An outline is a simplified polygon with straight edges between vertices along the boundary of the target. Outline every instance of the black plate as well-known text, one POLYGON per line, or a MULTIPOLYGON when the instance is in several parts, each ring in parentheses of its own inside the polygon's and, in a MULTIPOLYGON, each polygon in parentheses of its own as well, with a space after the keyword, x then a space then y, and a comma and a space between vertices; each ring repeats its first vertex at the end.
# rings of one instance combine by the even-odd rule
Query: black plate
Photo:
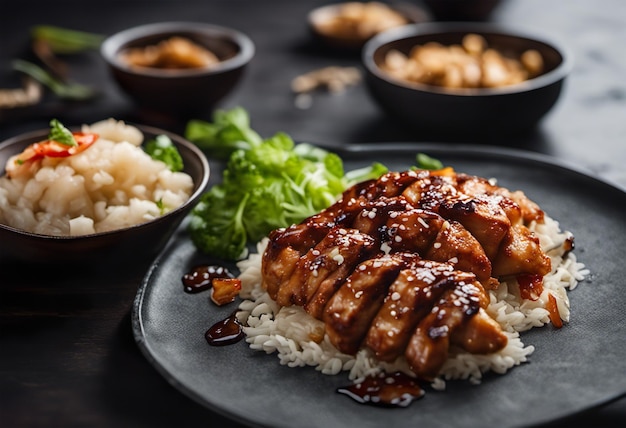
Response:
POLYGON ((536 348, 529 362, 516 367, 505 375, 488 375, 478 387, 463 381, 449 382, 445 393, 429 391, 423 398, 404 409, 388 409, 362 405, 334 392, 337 387, 349 384, 347 375, 327 376, 310 367, 290 368, 280 365, 276 355, 250 350, 245 342, 223 347, 209 347, 203 333, 213 324, 229 315, 236 306, 219 308, 209 303, 208 292, 192 295, 183 292, 181 276, 195 264, 213 262, 196 251, 182 227, 146 276, 135 301, 133 316, 135 337, 148 360, 180 391, 209 408, 245 423, 278 427, 327 427, 346 426, 373 427, 418 426, 441 427, 489 426, 508 427, 533 425, 556 420, 608 402, 626 394, 626 319, 623 314, 626 303, 623 280, 626 276, 626 264, 621 259, 626 243, 626 224, 621 207, 626 206, 626 192, 548 157, 519 151, 472 146, 386 145, 357 146, 334 150, 342 155, 347 171, 380 160, 392 170, 402 170, 412 166, 416 152, 425 152, 462 172, 497 178, 499 185, 522 190, 551 216, 559 221, 561 228, 575 233, 576 256, 591 271, 591 275, 569 294, 572 311, 571 321, 558 331, 550 326, 521 334, 523 342, 536 348))

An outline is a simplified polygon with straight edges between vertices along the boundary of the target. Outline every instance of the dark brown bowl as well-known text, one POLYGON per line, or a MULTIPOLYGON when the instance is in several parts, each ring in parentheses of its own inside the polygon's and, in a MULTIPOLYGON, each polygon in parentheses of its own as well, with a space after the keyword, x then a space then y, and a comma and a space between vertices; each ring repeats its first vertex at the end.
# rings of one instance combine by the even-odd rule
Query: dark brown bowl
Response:
POLYGON ((365 70, 367 86, 374 100, 392 117, 414 130, 440 134, 459 135, 475 134, 480 135, 507 134, 533 129, 555 105, 561 94, 564 82, 570 71, 572 62, 566 49, 554 41, 519 33, 490 24, 478 23, 424 23, 387 31, 371 39, 365 46, 362 53, 362 59, 365 70), (388 51, 396 49, 407 54, 413 46, 435 41, 447 45, 460 43, 463 36, 469 33, 482 34, 489 46, 501 51, 519 54, 530 48, 538 50, 543 56, 545 66, 541 75, 517 84, 496 88, 454 89, 404 81, 392 77, 379 67, 388 51))
POLYGON ((101 45, 101 53, 118 85, 142 108, 175 116, 182 116, 210 111, 216 104, 230 93, 240 81, 246 67, 254 56, 255 48, 250 38, 242 32, 232 29, 210 24, 191 22, 165 22, 144 25, 122 31, 108 37, 101 45), (214 53, 221 62, 212 68, 169 70, 145 67, 141 68, 132 67, 119 55, 122 50, 133 47, 143 47, 155 44, 174 36, 179 36, 189 39, 214 53))
MULTIPOLYGON (((326 47, 340 51, 353 51, 358 53, 370 37, 356 34, 336 34, 324 30, 324 24, 338 16, 347 4, 358 2, 344 2, 329 4, 317 7, 310 11, 307 16, 307 21, 309 29, 314 38, 326 47)), ((404 18, 407 24, 422 22, 427 21, 427 16, 420 8, 409 3, 400 3, 396 4, 383 4, 391 10, 404 18)))
MULTIPOLYGON (((0 224, 0 262, 9 263, 14 261, 37 265, 55 264, 60 266, 69 264, 75 266, 95 266, 102 263, 126 264, 143 262, 155 257, 164 247, 172 235, 198 200, 208 183, 210 173, 208 161, 205 156, 195 145, 179 136, 157 128, 138 125, 134 125, 143 132, 146 141, 160 134, 168 135, 179 151, 183 159, 185 172, 192 177, 194 185, 190 198, 180 207, 146 223, 112 231, 75 237, 42 235, 28 232, 0 224)), ((10 157, 23 151, 28 145, 45 139, 50 130, 40 130, 16 136, 0 143, 0 175, 4 175, 6 162, 10 157)))

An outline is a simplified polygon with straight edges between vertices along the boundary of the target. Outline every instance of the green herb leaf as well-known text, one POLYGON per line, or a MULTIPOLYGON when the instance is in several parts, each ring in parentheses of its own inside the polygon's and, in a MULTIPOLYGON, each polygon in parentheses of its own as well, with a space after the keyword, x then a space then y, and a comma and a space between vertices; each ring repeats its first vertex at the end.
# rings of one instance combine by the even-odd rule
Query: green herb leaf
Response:
POLYGON ((75 139, 71 131, 67 128, 59 121, 56 119, 52 119, 50 122, 50 131, 48 137, 49 140, 52 140, 64 145, 71 146, 77 146, 78 144, 75 139))
POLYGON ((245 256, 247 244, 258 241, 274 229, 297 223, 334 203, 344 190, 359 181, 378 177, 388 171, 380 162, 345 174, 342 160, 337 154, 307 143, 296 144, 290 136, 281 132, 264 140, 250 127, 247 112, 240 108, 228 111, 220 111, 214 116, 219 123, 202 123, 196 120, 187 127, 187 138, 196 141, 202 140, 205 148, 211 146, 211 152, 230 153, 223 175, 223 181, 209 189, 201 198, 190 214, 191 220, 189 224, 190 237, 199 250, 220 258, 234 260, 245 256), (206 132, 202 138, 197 133, 201 128, 206 132))
POLYGON ((227 193, 227 189, 220 187, 214 187, 212 191, 205 194, 195 207, 193 213, 190 217, 189 229, 192 240, 197 248, 202 252, 213 255, 226 260, 236 260, 247 256, 247 242, 248 238, 243 221, 244 210, 248 199, 248 194, 239 195, 233 197, 227 193))
POLYGON ((235 150, 242 149, 248 149, 261 144, 263 140, 259 134, 250 128, 250 121, 249 116, 246 110, 240 107, 236 107, 230 110, 216 110, 213 114, 213 122, 209 122, 201 120, 192 120, 188 122, 185 132, 185 136, 188 140, 193 142, 200 148, 208 153, 212 156, 221 159, 227 159, 235 150))
POLYGON ((175 172, 182 171, 184 167, 183 160, 178 150, 171 140, 167 135, 161 134, 146 143, 143 150, 150 155, 154 159, 164 162, 170 170, 175 172))
POLYGON ((155 202, 160 213, 162 216, 166 211, 166 207, 162 199, 160 198, 155 202))
POLYGON ((384 174, 388 172, 388 168, 383 164, 379 162, 374 162, 370 165, 362 168, 349 171, 345 174, 345 178, 347 182, 347 186, 351 186, 360 182, 368 180, 376 179, 380 177, 384 174))
POLYGON ((421 169, 432 170, 436 170, 441 169, 444 167, 441 161, 426 154, 422 153, 419 153, 416 155, 417 167, 421 169))

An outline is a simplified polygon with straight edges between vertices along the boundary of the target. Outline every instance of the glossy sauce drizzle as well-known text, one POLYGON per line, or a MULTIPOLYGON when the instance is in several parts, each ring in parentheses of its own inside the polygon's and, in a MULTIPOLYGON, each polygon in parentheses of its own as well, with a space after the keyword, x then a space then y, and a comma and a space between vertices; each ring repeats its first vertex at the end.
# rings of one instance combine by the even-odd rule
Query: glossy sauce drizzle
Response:
POLYGON ((194 267, 191 271, 183 275, 182 280, 185 292, 192 294, 200 292, 211 288, 213 279, 220 278, 234 278, 234 275, 226 268, 222 266, 206 265, 194 267))
POLYGON ((223 320, 216 323, 207 330, 204 337, 211 346, 223 346, 235 343, 241 340, 244 336, 243 328, 236 316, 236 310, 223 320))
MULTIPOLYGON (((419 385, 417 380, 401 372, 396 372, 391 374, 383 373, 367 377, 360 381, 348 386, 337 388, 337 392, 348 396, 359 403, 385 407, 407 407, 415 400, 420 398, 424 395, 424 391, 419 385)), ((210 346, 227 346, 241 341, 245 336, 242 325, 236 316, 236 309, 226 318, 213 324, 205 333, 205 339, 210 346)), ((194 268, 182 277, 185 293, 197 293, 211 288, 213 279, 220 278, 234 278, 231 272, 223 266, 203 265, 194 268)))
POLYGON ((350 386, 338 388, 337 392, 348 396, 361 404, 367 404, 388 407, 406 407, 415 400, 420 398, 424 395, 424 391, 420 386, 415 378, 409 376, 401 372, 395 372, 391 374, 383 372, 379 374, 366 377, 362 381, 356 382, 350 386))
POLYGON ((520 294, 523 299, 535 301, 539 298, 543 291, 543 276, 535 274, 525 274, 517 276, 517 280, 519 285, 520 294))

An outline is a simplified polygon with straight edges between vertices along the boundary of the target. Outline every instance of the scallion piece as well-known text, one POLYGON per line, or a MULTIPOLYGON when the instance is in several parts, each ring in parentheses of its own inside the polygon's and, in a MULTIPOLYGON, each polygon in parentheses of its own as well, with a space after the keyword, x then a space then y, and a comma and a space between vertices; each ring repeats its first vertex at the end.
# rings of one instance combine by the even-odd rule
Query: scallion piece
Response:
POLYGON ((31 30, 31 35, 33 39, 38 40, 45 41, 53 52, 63 54, 70 54, 93 49, 98 49, 104 38, 102 35, 80 31, 67 29, 59 27, 46 25, 35 26, 31 30))
POLYGON ((85 100, 93 97, 97 94, 93 89, 85 85, 74 83, 64 83, 54 77, 49 73, 35 64, 27 61, 17 59, 19 60, 14 60, 12 64, 14 69, 23 72, 27 74, 47 87, 58 96, 63 99, 72 100, 85 100))

